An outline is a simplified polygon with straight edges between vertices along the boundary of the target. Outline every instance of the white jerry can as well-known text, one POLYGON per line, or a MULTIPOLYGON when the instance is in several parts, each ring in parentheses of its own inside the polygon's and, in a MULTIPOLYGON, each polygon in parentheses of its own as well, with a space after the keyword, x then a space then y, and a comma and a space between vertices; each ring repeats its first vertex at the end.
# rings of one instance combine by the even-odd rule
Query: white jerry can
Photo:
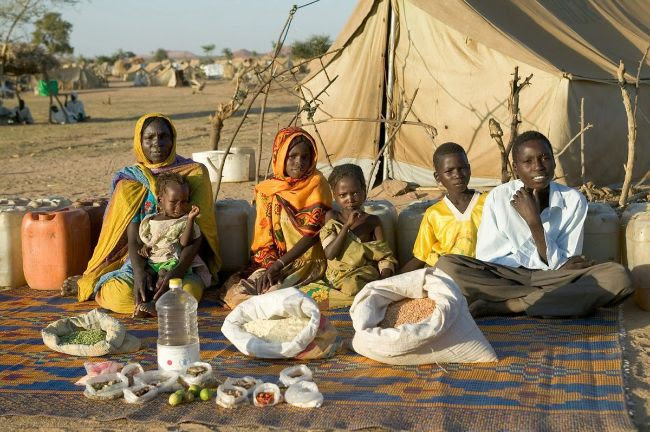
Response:
POLYGON ((598 264, 609 261, 620 262, 620 238, 619 229, 620 225, 618 216, 613 208, 607 204, 599 203, 588 203, 588 211, 584 225, 584 231, 583 254, 589 259, 595 260, 598 264))
POLYGON ((639 307, 645 310, 650 310, 650 211, 638 212, 631 216, 626 228, 627 266, 631 273, 632 281, 635 290, 635 295, 636 301, 639 307))
POLYGON ((214 207, 216 215, 220 254, 222 261, 222 270, 227 271, 240 271, 248 265, 250 256, 250 245, 252 241, 252 233, 249 231, 251 226, 250 221, 255 219, 254 209, 244 200, 225 199, 216 201, 214 207))
POLYGON ((401 267, 413 258, 413 248, 419 229, 421 222, 426 211, 429 207, 439 200, 428 200, 426 201, 415 201, 411 203, 399 213, 397 225, 397 239, 398 259, 401 267))
POLYGON ((378 216, 380 219, 385 239, 395 256, 397 256, 396 236, 397 216, 396 210, 392 203, 386 200, 371 200, 364 203, 362 209, 366 213, 378 216))

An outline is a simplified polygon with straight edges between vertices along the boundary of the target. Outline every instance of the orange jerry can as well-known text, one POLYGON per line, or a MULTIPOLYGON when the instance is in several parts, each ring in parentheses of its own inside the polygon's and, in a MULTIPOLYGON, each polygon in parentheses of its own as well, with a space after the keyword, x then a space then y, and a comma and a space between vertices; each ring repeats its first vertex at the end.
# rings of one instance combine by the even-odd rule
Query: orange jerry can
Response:
POLYGON ((103 222, 104 214, 109 200, 103 199, 79 201, 73 202, 69 208, 80 208, 87 212, 90 219, 90 248, 91 256, 96 245, 97 245, 103 222))
POLYGON ((23 269, 27 283, 32 289, 45 290, 56 290, 60 289, 65 279, 70 276, 82 274, 85 269, 90 258, 90 221, 87 212, 82 209, 69 208, 60 211, 50 212, 29 212, 23 218, 21 230, 23 265, 23 269))

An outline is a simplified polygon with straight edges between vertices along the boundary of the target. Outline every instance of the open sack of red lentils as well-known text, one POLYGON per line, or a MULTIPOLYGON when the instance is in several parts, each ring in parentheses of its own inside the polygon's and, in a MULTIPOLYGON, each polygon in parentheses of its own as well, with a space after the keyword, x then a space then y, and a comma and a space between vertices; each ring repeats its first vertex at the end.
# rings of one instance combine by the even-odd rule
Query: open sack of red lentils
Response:
POLYGON ((333 325, 321 314, 316 302, 295 288, 285 288, 249 298, 234 308, 225 319, 221 329, 223 334, 242 353, 252 357, 263 358, 292 358, 304 360, 328 357, 334 354, 340 344, 337 331, 333 325))
POLYGON ((459 288, 451 278, 441 270, 428 268, 368 283, 356 296, 350 311, 355 333, 352 342, 353 349, 361 355, 383 363, 398 365, 413 365, 435 363, 468 363, 497 361, 497 356, 469 313, 467 303, 459 288))

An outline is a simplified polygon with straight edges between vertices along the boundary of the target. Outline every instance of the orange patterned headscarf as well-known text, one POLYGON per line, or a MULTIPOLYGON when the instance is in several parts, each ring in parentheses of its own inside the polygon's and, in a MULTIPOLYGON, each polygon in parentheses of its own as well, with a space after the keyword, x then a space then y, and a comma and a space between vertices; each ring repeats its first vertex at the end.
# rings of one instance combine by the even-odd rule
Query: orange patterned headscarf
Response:
POLYGON ((282 208, 288 214, 294 228, 304 236, 313 237, 317 235, 324 222, 325 214, 331 207, 332 197, 329 185, 323 175, 315 168, 318 155, 315 141, 306 131, 297 127, 291 127, 280 130, 276 135, 273 147, 272 158, 274 177, 259 184, 256 188, 256 222, 254 240, 251 248, 254 254, 253 259, 259 265, 267 267, 288 251, 280 223, 280 216, 282 208), (290 178, 285 175, 285 165, 292 141, 300 136, 311 144, 312 154, 312 161, 306 175, 299 179, 290 178))

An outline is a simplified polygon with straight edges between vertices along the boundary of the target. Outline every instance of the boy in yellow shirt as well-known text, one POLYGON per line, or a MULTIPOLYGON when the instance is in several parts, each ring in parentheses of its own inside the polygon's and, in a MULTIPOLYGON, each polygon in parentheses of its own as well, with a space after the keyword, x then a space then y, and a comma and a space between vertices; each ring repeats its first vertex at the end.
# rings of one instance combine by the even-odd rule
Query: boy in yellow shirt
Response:
POLYGON ((433 155, 434 175, 437 182, 442 184, 447 190, 445 197, 427 209, 421 223, 413 250, 414 257, 402 267, 401 273, 412 271, 427 266, 434 266, 440 256, 448 254, 456 254, 474 257, 476 249, 478 227, 480 223, 486 195, 467 188, 471 175, 471 170, 466 153, 460 145, 452 142, 447 142, 438 147, 433 155))

